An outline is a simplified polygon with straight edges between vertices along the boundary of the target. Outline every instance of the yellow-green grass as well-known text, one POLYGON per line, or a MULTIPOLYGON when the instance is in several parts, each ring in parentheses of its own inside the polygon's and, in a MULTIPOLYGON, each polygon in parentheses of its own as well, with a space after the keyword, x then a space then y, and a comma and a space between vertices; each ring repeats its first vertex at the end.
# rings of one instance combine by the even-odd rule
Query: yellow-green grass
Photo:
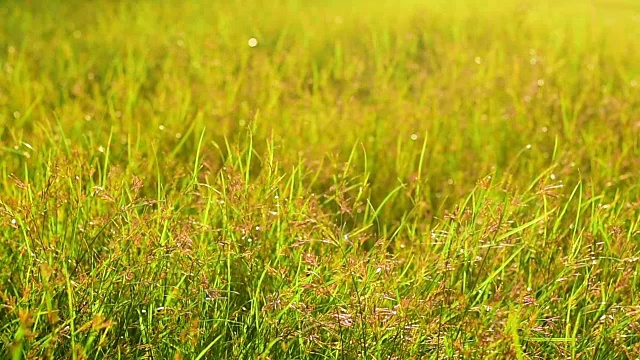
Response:
POLYGON ((640 234, 640 4, 635 1, 301 1, 146 1, 4 1, 0 12, 0 357, 62 359, 263 359, 546 358, 623 359, 640 357, 639 245, 640 234))

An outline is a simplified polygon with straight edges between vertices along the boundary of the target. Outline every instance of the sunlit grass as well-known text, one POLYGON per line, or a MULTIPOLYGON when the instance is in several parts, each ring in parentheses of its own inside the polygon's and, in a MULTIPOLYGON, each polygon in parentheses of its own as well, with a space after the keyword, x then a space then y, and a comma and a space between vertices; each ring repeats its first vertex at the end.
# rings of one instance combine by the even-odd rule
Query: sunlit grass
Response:
POLYGON ((0 358, 102 359, 337 358, 403 359, 408 358, 550 358, 625 359, 639 356, 640 174, 640 6, 632 1, 502 2, 400 0, 379 2, 281 1, 218 2, 194 1, 27 2, 0 7, 0 358))

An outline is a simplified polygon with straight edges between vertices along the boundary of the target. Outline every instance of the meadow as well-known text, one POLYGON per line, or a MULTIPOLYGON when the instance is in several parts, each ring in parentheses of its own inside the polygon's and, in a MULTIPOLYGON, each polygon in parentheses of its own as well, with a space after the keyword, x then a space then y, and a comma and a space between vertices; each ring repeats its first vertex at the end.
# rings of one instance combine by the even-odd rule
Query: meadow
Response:
POLYGON ((1 1, 0 7, 0 359, 637 359, 640 352, 640 3, 631 0, 503 1, 446 0, 346 1, 313 0, 181 1, 42 1, 1 1))

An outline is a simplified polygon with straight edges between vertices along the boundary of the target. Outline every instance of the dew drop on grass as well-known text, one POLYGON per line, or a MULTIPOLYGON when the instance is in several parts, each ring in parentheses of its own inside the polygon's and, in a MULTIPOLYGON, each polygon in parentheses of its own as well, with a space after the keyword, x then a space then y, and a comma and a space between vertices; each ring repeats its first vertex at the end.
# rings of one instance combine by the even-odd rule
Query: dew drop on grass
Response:
POLYGON ((15 225, 17 222, 17 220, 16 219, 12 219, 11 222, 11 224, 15 225))
POLYGON ((258 44, 258 40, 255 38, 250 38, 248 41, 248 45, 251 47, 256 47, 258 44))
POLYGON ((158 127, 160 131, 164 131, 165 130, 165 126, 163 125, 159 125, 159 127, 158 127))
POLYGON ((16 111, 14 111, 13 115, 15 119, 17 119, 21 116, 20 112, 16 111))
POLYGON ((416 141, 418 139, 418 135, 414 133, 415 134, 413 134, 410 136, 411 140, 416 141))
POLYGON ((482 58, 478 56, 476 56, 474 60, 475 63, 479 65, 482 64, 482 58))
POLYGON ((103 146, 99 146, 98 149, 99 152, 104 153, 105 149, 103 146))
POLYGON ((540 87, 544 86, 545 82, 544 79, 538 79, 537 82, 538 87, 540 87))

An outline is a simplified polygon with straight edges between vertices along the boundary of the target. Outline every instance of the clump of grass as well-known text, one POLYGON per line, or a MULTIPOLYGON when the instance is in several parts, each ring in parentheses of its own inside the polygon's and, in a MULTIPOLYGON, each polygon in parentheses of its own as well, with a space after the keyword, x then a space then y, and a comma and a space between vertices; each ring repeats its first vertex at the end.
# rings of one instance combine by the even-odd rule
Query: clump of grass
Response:
POLYGON ((566 358, 627 359, 640 355, 637 300, 640 227, 640 145, 638 7, 632 3, 503 4, 490 11, 468 2, 419 4, 403 0, 393 4, 267 3, 98 2, 93 4, 34 2, 1 8, 0 59, 0 355, 4 358, 195 358, 566 358))

